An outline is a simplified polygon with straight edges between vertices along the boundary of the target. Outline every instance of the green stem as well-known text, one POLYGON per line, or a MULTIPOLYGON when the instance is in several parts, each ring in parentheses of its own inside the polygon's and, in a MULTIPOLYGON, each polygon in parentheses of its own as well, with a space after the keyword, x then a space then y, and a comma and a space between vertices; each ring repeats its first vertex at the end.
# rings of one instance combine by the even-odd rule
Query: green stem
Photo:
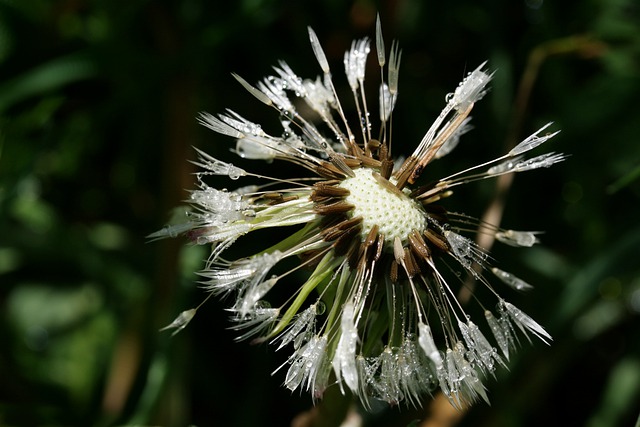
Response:
POLYGON ((275 336, 284 330, 284 329, 298 312, 300 308, 311 292, 331 274, 332 274, 341 261, 341 259, 336 259, 332 251, 329 251, 323 258, 316 268, 311 276, 305 283, 300 290, 300 291, 277 325, 267 338, 269 339, 275 336))

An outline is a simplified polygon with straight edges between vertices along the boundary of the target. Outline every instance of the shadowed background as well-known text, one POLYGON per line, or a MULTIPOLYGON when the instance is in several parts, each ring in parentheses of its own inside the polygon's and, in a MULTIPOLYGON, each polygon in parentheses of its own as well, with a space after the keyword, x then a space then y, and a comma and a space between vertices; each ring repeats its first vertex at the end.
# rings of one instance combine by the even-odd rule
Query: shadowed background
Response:
MULTIPOLYGON (((308 43, 307 26, 313 26, 328 56, 338 88, 348 89, 340 64, 354 37, 374 36, 375 12, 380 12, 387 47, 395 37, 403 49, 397 108, 394 114, 394 150, 407 154, 412 151, 463 76, 486 59, 496 72, 490 93, 474 108, 474 129, 454 152, 431 166, 424 176, 439 177, 494 157, 550 120, 560 132, 549 148, 572 156, 554 168, 518 175, 509 189, 502 224, 508 228, 543 231, 542 244, 531 249, 493 248, 498 264, 536 286, 531 293, 504 292, 509 299, 547 328, 555 340, 550 347, 521 339, 522 349, 488 384, 491 407, 481 402, 460 417, 461 426, 631 425, 640 411, 640 223, 640 107, 640 6, 632 0, 590 0, 582 2, 520 1, 329 1, 289 2, 274 0, 208 1, 0 0, 0 405, 0 425, 30 426, 43 425, 284 426, 313 405, 310 397, 281 388, 285 371, 270 375, 288 356, 265 345, 236 344, 225 309, 231 301, 209 300, 186 329, 174 337, 157 330, 205 298, 194 272, 201 268, 207 248, 189 246, 179 239, 150 243, 144 237, 162 227, 194 185, 193 146, 245 168, 276 173, 269 165, 239 161, 229 151, 234 142, 196 124, 198 111, 221 112, 228 107, 278 133, 278 115, 252 98, 229 74, 234 71, 253 84, 283 58, 299 76, 310 79, 321 73, 308 43)), ((495 181, 486 181, 463 188, 446 206, 480 218, 495 194, 495 181)), ((405 426, 427 416, 427 410, 381 408, 364 418, 367 426, 405 426)), ((236 256, 250 253, 250 239, 238 241, 230 251, 236 256)), ((372 101, 377 98, 377 69, 369 69, 372 101)))

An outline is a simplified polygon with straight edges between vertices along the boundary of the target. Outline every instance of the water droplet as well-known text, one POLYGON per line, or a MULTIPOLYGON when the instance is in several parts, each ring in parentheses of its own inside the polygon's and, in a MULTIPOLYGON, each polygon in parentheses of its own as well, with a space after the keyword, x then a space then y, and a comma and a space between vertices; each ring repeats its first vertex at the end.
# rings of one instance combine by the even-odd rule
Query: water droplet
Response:
POLYGON ((196 244, 200 245, 204 245, 210 243, 210 239, 206 236, 198 236, 195 240, 196 244))
POLYGON ((257 309, 266 309, 271 308, 271 304, 268 301, 260 300, 256 302, 255 307, 257 309))
POLYGON ((321 301, 317 301, 316 304, 316 314, 321 315, 325 313, 326 309, 326 305, 325 303, 321 301))

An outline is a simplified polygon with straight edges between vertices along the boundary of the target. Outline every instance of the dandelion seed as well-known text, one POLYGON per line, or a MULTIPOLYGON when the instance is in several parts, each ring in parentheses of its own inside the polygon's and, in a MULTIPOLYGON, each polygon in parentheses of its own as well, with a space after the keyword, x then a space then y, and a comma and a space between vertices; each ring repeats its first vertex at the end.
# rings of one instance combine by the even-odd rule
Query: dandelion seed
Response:
MULTIPOLYGON (((379 17, 375 37, 377 61, 380 71, 378 102, 379 119, 370 117, 364 82, 370 42, 367 38, 354 41, 344 58, 346 81, 354 97, 348 104, 338 98, 328 62, 315 31, 309 29, 310 46, 323 75, 303 80, 282 60, 273 68, 274 74, 253 85, 234 73, 234 77, 255 99, 280 113, 281 130, 269 135, 260 125, 230 110, 216 116, 202 112, 198 122, 217 133, 235 140, 235 153, 243 160, 285 161, 309 172, 313 176, 272 178, 215 158, 197 149, 197 188, 189 194, 190 209, 181 224, 173 224, 149 236, 154 239, 185 235, 192 243, 211 245, 211 251, 200 277, 207 292, 231 298, 232 328, 244 339, 275 344, 277 350, 292 352, 274 374, 285 369, 283 385, 291 390, 305 390, 319 399, 331 382, 357 396, 368 409, 376 398, 394 405, 403 402, 417 406, 438 387, 457 408, 489 397, 482 380, 506 360, 517 343, 516 330, 548 342, 552 337, 530 317, 501 297, 490 282, 499 280, 520 291, 530 287, 525 281, 492 266, 488 253, 464 235, 475 225, 510 246, 529 247, 537 242, 537 233, 506 230, 448 210, 439 202, 452 195, 453 188, 480 179, 551 166, 565 159, 563 154, 548 153, 526 158, 526 154, 558 133, 542 134, 547 124, 503 156, 427 184, 420 179, 432 160, 450 152, 469 129, 469 113, 486 93, 493 74, 484 63, 468 74, 450 95, 412 154, 398 162, 391 157, 391 117, 398 95, 401 50, 394 40, 387 60, 379 17), (479 327, 456 296, 462 284, 459 273, 466 272, 481 285, 474 290, 478 299, 497 305, 497 317, 485 310, 486 325, 479 327), (215 189, 205 182, 212 174, 234 180, 255 180, 233 191, 215 189), (264 229, 282 230, 283 239, 268 246, 253 232, 264 229), (247 256, 234 260, 226 259, 226 249, 241 239, 247 256), (303 113, 314 110, 313 119, 303 113), (357 122, 346 120, 355 114, 357 122)), ((182 330, 194 316, 195 309, 185 311, 164 329, 182 330)))
POLYGON ((379 116, 382 123, 388 121, 395 106, 396 100, 397 98, 391 93, 387 84, 381 84, 379 92, 379 100, 380 112, 379 116))
POLYGON ((378 61, 380 68, 384 67, 386 62, 385 49, 384 40, 382 34, 381 23, 379 15, 377 15, 376 20, 376 48, 378 61))
POLYGON ((442 368, 443 364, 442 358, 433 338, 430 327, 420 322, 418 326, 419 334, 419 342, 421 347, 425 353, 434 364, 437 370, 442 368))
POLYGON ((460 264, 468 270, 472 271, 472 266, 476 263, 482 265, 487 258, 487 254, 473 242, 467 238, 454 232, 448 230, 444 232, 444 236, 449 244, 453 255, 460 264))
POLYGON ((199 162, 192 162, 196 165, 206 170, 205 174, 224 175, 234 180, 247 175, 246 171, 233 165, 233 164, 221 161, 205 153, 200 150, 196 149, 200 157, 199 162))
POLYGON ((533 288, 532 286, 521 279, 512 274, 494 267, 490 270, 506 284, 516 290, 521 291, 529 290, 533 288))
MULTIPOLYGON (((232 72, 232 76, 250 93, 263 103, 267 105, 272 105, 271 99, 264 93, 251 85, 247 82, 240 76, 232 72)), ((212 116, 206 113, 200 113, 205 119, 203 124, 208 127, 212 128, 213 131, 218 131, 207 124, 211 121, 212 116)), ((232 134, 228 136, 233 136, 232 134)))
POLYGON ((315 336, 301 348, 292 355, 288 362, 290 366, 285 379, 285 386, 292 391, 301 387, 314 394, 321 394, 327 385, 326 381, 328 378, 328 369, 326 355, 327 337, 321 337, 315 336))
POLYGON ((175 329, 172 334, 173 337, 175 335, 187 326, 196 313, 197 309, 190 309, 184 311, 180 313, 172 323, 160 329, 162 331, 171 329, 175 329))
POLYGON ((559 133, 559 131, 541 136, 538 135, 553 124, 552 123, 548 123, 525 139, 513 148, 508 154, 511 157, 518 155, 533 149, 540 145, 544 143, 559 133))
POLYGON ((515 164, 514 169, 518 172, 527 171, 543 167, 547 168, 553 165, 566 159, 567 155, 552 153, 548 153, 529 159, 520 161, 515 164))
POLYGON ((502 301, 501 304, 513 323, 520 328, 522 332, 526 334, 527 331, 531 332, 548 345, 552 338, 544 329, 544 328, 519 309, 508 302, 502 301))
POLYGON ((519 161, 521 161, 523 157, 518 155, 518 157, 510 158, 502 162, 491 167, 487 171, 487 175, 492 176, 496 176, 501 175, 507 173, 515 172, 515 168, 519 161))
POLYGON ((506 359, 509 360, 509 349, 514 345, 512 336, 511 335, 511 328, 504 328, 504 324, 499 322, 493 315, 490 311, 485 311, 485 317, 490 328, 495 338, 497 343, 506 359))
POLYGON ((327 75, 330 71, 329 65, 319 40, 315 32, 309 27, 308 30, 311 43, 313 51, 320 66, 322 70, 327 75))
POLYGON ((435 383, 436 379, 432 371, 424 368, 426 362, 426 356, 422 350, 414 335, 410 334, 404 337, 399 353, 399 360, 398 364, 401 393, 408 402, 417 407, 421 404, 418 398, 423 390, 427 390, 435 388, 435 383))
POLYGON ((470 320, 465 323, 459 321, 458 325, 461 332, 469 353, 467 357, 470 362, 474 363, 482 370, 490 373, 495 370, 495 362, 501 364, 503 363, 496 351, 484 336, 478 327, 470 320))
POLYGON ((460 140, 461 136, 473 129, 473 127, 470 123, 472 117, 466 117, 458 129, 453 133, 445 141, 441 147, 436 153, 435 158, 438 159, 443 157, 448 154, 456 148, 460 140))
POLYGON ((370 50, 368 37, 353 42, 350 51, 345 53, 344 62, 347 78, 350 86, 353 91, 357 90, 364 80, 366 60, 370 50))
POLYGON ((389 403, 389 404, 396 405, 401 401, 402 397, 400 382, 401 373, 398 367, 398 357, 391 348, 387 347, 380 355, 380 373, 376 380, 374 380, 374 386, 381 399, 389 403))
POLYGON ((450 103, 456 110, 463 111, 467 109, 470 105, 475 103, 481 99, 486 93, 485 87, 492 78, 492 74, 488 74, 484 68, 487 62, 483 63, 473 71, 469 73, 456 89, 451 98, 450 103))
POLYGON ((229 136, 235 138, 243 138, 246 136, 242 133, 236 127, 232 126, 224 121, 219 119, 208 113, 200 113, 198 120, 201 124, 218 133, 229 136))
POLYGON ((355 314, 353 304, 346 304, 342 311, 341 330, 341 334, 338 343, 333 361, 333 365, 338 381, 341 385, 344 378, 344 383, 354 392, 358 390, 358 378, 356 366, 356 352, 358 340, 358 335, 355 323, 355 314))
POLYGON ((536 232, 529 232, 509 230, 503 230, 505 231, 500 231, 495 234, 496 239, 501 242, 507 244, 511 246, 522 247, 530 247, 539 242, 539 241, 536 235, 540 233, 536 232))
POLYGON ((280 344, 277 349, 278 350, 286 346, 290 343, 295 341, 297 343, 293 348, 299 348, 299 343, 308 341, 315 331, 315 321, 317 314, 317 304, 315 304, 296 316, 296 320, 290 323, 287 329, 279 336, 278 340, 280 344))
POLYGON ((258 337, 256 342, 260 342, 262 337, 268 333, 274 325, 279 314, 279 309, 271 308, 267 306, 255 306, 243 316, 239 315, 232 317, 232 320, 238 323, 230 328, 236 331, 245 331, 235 339, 238 341, 246 340, 253 337, 258 337))
POLYGON ((402 53, 397 42, 392 43, 390 56, 389 61, 389 91, 392 96, 396 95, 398 91, 399 69, 402 53))

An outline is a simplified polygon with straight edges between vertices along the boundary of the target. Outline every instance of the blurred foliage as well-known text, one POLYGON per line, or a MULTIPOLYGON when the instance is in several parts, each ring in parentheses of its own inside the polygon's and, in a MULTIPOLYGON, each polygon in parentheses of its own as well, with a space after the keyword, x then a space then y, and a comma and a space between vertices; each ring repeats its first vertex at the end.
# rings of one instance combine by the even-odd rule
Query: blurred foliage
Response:
MULTIPOLYGON (((316 30, 332 63, 339 63, 352 38, 373 34, 375 11, 381 14, 385 37, 399 39, 403 48, 399 101, 394 120, 395 139, 408 151, 421 136, 465 71, 487 58, 497 71, 491 94, 474 111, 476 128, 455 153, 433 167, 452 171, 498 154, 513 137, 521 138, 551 119, 562 132, 553 144, 572 158, 552 169, 516 177, 502 223, 507 227, 545 230, 543 245, 522 252, 495 247, 496 260, 537 286, 533 292, 509 297, 551 331, 555 342, 549 347, 524 342, 517 359, 490 384, 491 407, 479 403, 462 416, 461 425, 486 426, 572 425, 605 426, 634 424, 638 416, 640 397, 640 120, 640 6, 634 0, 592 0, 572 2, 490 0, 446 2, 407 0, 376 2, 370 0, 289 2, 274 0, 209 1, 203 0, 57 0, 1 0, 0 5, 0 389, 0 425, 122 425, 209 426, 288 425, 295 416, 313 406, 309 396, 291 395, 280 386, 282 374, 269 375, 284 359, 271 348, 234 344, 222 302, 210 300, 186 330, 173 338, 157 330, 203 299, 194 275, 206 254, 177 240, 148 244, 144 236, 161 227, 192 185, 192 144, 225 159, 229 142, 199 128, 194 117, 200 109, 216 113, 230 106, 258 122, 275 123, 267 108, 261 109, 228 75, 233 70, 253 82, 269 72, 276 59, 285 59, 304 78, 319 74, 306 34, 308 24, 316 30), (532 71, 529 95, 521 105, 522 77, 532 71)), ((429 410, 384 408, 365 416, 366 425, 417 425, 429 410)), ((479 217, 495 190, 488 181, 464 193, 464 211, 479 217)))

